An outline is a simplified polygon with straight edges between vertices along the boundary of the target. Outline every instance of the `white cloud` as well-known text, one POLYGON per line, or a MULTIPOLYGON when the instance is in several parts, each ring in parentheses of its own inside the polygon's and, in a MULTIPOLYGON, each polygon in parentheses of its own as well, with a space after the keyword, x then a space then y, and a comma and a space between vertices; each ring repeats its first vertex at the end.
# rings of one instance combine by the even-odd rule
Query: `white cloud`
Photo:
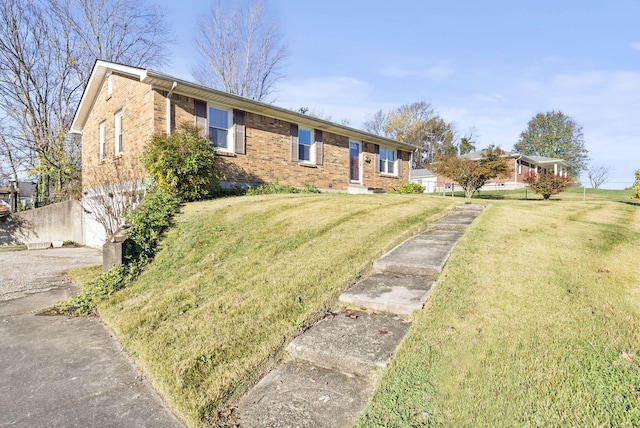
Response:
POLYGON ((594 72, 590 72, 575 74, 560 74, 555 76, 553 80, 558 90, 565 91, 563 90, 572 91, 584 90, 604 83, 606 76, 601 72, 596 71, 594 72))

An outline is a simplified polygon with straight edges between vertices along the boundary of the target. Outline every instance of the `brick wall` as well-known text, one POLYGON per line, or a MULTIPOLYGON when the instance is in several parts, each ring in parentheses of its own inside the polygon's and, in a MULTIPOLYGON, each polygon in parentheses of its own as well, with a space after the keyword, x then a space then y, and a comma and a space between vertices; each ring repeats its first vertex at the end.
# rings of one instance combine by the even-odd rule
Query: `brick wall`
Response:
MULTIPOLYGON (((113 96, 107 97, 106 79, 83 130, 83 187, 92 188, 97 180, 117 174, 123 180, 131 180, 143 177, 143 169, 139 160, 144 146, 154 133, 166 133, 166 92, 155 90, 137 80, 113 74, 113 96), (123 114, 124 149, 122 155, 115 157, 115 123, 114 114, 121 109, 123 114), (99 160, 99 125, 103 120, 106 124, 106 158, 103 162, 99 160)), ((224 181, 253 183, 272 182, 297 186, 308 183, 322 189, 346 190, 349 185, 349 138, 323 131, 323 165, 308 165, 291 161, 291 123, 273 118, 247 112, 245 116, 246 154, 219 153, 218 160, 224 181)), ((410 152, 402 152, 402 175, 398 178, 375 173, 375 145, 363 140, 362 145, 363 152, 362 174, 364 186, 389 190, 408 180, 410 152)), ((193 98, 174 93, 171 98, 172 131, 183 122, 195 123, 193 98)))
POLYGON ((143 170, 139 160, 144 146, 154 132, 154 116, 156 92, 151 90, 149 86, 141 83, 135 79, 113 73, 112 78, 113 92, 111 96, 107 96, 107 79, 105 79, 99 94, 83 128, 82 139, 82 174, 83 188, 87 189, 95 187, 100 184, 102 180, 116 181, 124 181, 135 180, 143 177, 143 170), (115 113, 122 110, 123 146, 123 152, 116 157, 115 150, 115 113), (105 124, 106 136, 105 160, 100 160, 99 135, 99 128, 103 120, 105 124))

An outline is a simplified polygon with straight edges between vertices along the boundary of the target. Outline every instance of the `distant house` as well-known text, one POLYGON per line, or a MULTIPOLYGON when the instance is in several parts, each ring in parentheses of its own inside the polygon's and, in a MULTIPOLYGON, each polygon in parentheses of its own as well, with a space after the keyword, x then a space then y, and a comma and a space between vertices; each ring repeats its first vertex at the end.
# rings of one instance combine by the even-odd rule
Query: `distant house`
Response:
MULTIPOLYGON (((145 178, 140 159, 143 148, 154 134, 170 134, 183 122, 197 124, 215 147, 224 186, 248 186, 266 182, 274 182, 296 186, 311 184, 322 190, 362 193, 391 189, 408 181, 414 146, 268 104, 233 95, 150 70, 97 60, 73 121, 71 132, 82 135, 82 172, 83 192, 90 192, 95 184, 114 179, 125 182, 139 181, 145 178)), ((101 245, 98 227, 88 218, 83 220, 92 245, 101 245)))
MULTIPOLYGON (((526 186, 524 179, 530 175, 537 175, 543 173, 550 173, 567 177, 568 163, 561 159, 536 156, 529 156, 514 152, 503 155, 509 160, 510 166, 510 173, 505 177, 499 177, 491 180, 480 190, 512 190, 522 188, 526 186)), ((444 192, 454 190, 457 184, 453 180, 436 174, 427 169, 416 169, 411 172, 411 181, 425 186, 425 193, 436 192, 444 192)), ((478 151, 466 154, 461 157, 473 160, 479 160, 482 155, 483 151, 478 151)))

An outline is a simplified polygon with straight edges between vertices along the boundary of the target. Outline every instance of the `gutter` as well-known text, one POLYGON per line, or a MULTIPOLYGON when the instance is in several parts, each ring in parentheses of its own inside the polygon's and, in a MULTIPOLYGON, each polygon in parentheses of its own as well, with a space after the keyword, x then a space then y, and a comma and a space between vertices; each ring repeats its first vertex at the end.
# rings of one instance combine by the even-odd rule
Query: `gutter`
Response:
POLYGON ((166 134, 168 137, 171 133, 171 97, 178 84, 177 83, 176 81, 173 81, 171 88, 167 94, 166 99, 166 134))

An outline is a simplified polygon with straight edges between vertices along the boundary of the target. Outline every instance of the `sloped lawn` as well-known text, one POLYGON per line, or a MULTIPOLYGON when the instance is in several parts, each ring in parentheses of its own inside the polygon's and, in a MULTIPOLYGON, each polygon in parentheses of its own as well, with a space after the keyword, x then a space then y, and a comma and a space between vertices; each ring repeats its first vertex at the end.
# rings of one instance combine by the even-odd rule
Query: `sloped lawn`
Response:
POLYGON ((366 412, 356 424, 360 427, 450 426, 454 427, 489 426, 494 427, 599 426, 640 427, 640 209, 621 202, 598 201, 588 202, 563 200, 561 194, 556 201, 486 201, 489 207, 457 244, 424 309, 418 313, 410 332, 381 382, 366 412))
POLYGON ((173 410, 190 426, 205 426, 223 423, 234 401, 282 358, 283 347, 304 328, 336 305, 338 295, 368 270, 372 261, 403 240, 424 229, 455 203, 451 198, 429 197, 422 195, 324 195, 278 195, 229 198, 186 205, 173 228, 164 239, 161 252, 134 285, 117 293, 112 299, 98 306, 100 315, 117 334, 126 349, 137 361, 173 410))

